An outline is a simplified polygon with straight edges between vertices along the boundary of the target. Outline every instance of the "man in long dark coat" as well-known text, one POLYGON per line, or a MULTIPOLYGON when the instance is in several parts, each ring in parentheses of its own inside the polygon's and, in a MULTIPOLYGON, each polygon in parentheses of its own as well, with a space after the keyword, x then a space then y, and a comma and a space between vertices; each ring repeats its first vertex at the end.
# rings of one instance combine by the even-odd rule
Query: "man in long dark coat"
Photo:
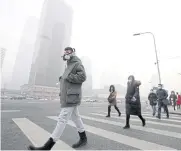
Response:
POLYGON ((141 112, 141 107, 139 91, 139 87, 141 84, 141 82, 140 81, 136 81, 133 75, 132 75, 128 77, 127 89, 126 98, 125 96, 126 100, 126 124, 124 128, 125 129, 131 128, 130 127, 129 121, 130 119, 130 115, 136 115, 141 119, 142 123, 142 124, 144 127, 146 123, 145 122, 146 120, 142 117, 141 112))

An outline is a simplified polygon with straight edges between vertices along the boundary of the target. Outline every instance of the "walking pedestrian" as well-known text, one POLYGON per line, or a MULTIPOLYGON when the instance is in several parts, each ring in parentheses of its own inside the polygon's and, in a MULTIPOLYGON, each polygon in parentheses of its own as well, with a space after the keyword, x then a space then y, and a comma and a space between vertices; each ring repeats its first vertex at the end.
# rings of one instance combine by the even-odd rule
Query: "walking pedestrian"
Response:
POLYGON ((150 93, 148 97, 148 99, 150 102, 150 104, 152 108, 153 112, 153 116, 155 116, 156 112, 157 98, 156 93, 153 93, 155 92, 151 89, 150 93))
POLYGON ((172 91, 170 96, 169 97, 170 102, 174 102, 173 103, 174 110, 177 110, 175 108, 176 106, 177 96, 174 91, 172 91))
POLYGON ((181 96, 180 93, 179 95, 177 91, 177 109, 180 109, 181 103, 181 96))
POLYGON ((146 122, 145 122, 146 120, 142 117, 141 110, 141 104, 140 100, 139 87, 141 84, 141 82, 140 81, 136 81, 133 75, 132 75, 128 77, 127 89, 126 98, 125 96, 126 100, 126 124, 124 128, 125 129, 129 129, 130 127, 129 121, 130 119, 130 115, 136 115, 141 119, 143 127, 144 125, 145 127, 146 122))
POLYGON ((64 72, 62 76, 59 80, 61 81, 61 88, 60 92, 61 92, 60 96, 61 110, 59 115, 57 124, 53 132, 48 140, 42 147, 38 147, 30 146, 27 148, 30 150, 51 150, 51 149, 58 140, 62 134, 69 119, 71 118, 74 122, 77 128, 80 138, 78 142, 72 145, 73 148, 77 148, 87 143, 87 139, 83 123, 79 114, 78 106, 81 104, 82 92, 81 87, 82 89, 82 84, 86 79, 86 75, 84 67, 82 64, 81 60, 75 55, 75 49, 70 47, 66 47, 64 52, 63 59, 65 61, 67 61, 67 67, 64 72))
POLYGON ((105 117, 110 117, 111 107, 112 106, 114 106, 115 110, 118 112, 118 116, 121 116, 121 113, 117 106, 117 102, 116 97, 117 97, 117 93, 115 89, 115 86, 113 85, 111 85, 109 89, 110 94, 108 98, 109 105, 108 106, 108 115, 105 117))
POLYGON ((161 108, 163 107, 164 108, 167 115, 167 118, 169 118, 169 113, 167 105, 169 104, 168 98, 167 100, 168 94, 167 92, 164 88, 163 90, 162 84, 159 84, 158 87, 158 89, 156 93, 158 100, 158 113, 157 118, 159 118, 160 120, 161 116, 161 108))

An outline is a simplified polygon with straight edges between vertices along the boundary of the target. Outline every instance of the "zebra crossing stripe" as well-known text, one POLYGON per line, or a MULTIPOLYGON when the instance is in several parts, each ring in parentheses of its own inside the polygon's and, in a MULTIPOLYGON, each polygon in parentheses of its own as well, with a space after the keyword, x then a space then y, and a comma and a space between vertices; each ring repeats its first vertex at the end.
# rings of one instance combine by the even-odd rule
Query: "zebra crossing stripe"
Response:
MULTIPOLYGON (((151 124, 160 125, 173 127, 180 128, 180 125, 173 124, 167 123, 163 123, 159 122, 149 121, 147 120, 146 122, 151 124)), ((112 118, 125 120, 125 117, 120 117, 112 116, 112 118)), ((89 114, 101 116, 106 116, 103 114, 95 113, 91 113, 89 114)), ((140 121, 140 119, 136 119, 132 118, 131 121, 140 121)), ((159 120, 159 119, 158 118, 158 120, 159 120)))
MULTIPOLYGON (((154 143, 146 141, 131 137, 120 134, 113 132, 101 129, 102 128, 98 128, 84 124, 86 131, 87 131, 96 135, 98 135, 105 138, 112 140, 119 143, 134 147, 135 148, 137 148, 141 150, 154 150, 152 149, 159 150, 175 150, 175 149, 161 145, 154 143)), ((55 116, 48 116, 48 118, 52 119, 57 121, 58 118, 55 116)), ((68 124, 74 127, 76 126, 70 121, 69 123, 68 121, 68 124)))
MULTIPOLYGON (((180 133, 165 131, 166 130, 162 130, 151 128, 145 127, 133 125, 131 125, 131 128, 134 129, 143 131, 151 133, 158 134, 162 135, 176 138, 181 139, 181 135, 180 133)), ((121 127, 125 126, 125 123, 123 123, 112 121, 107 120, 99 118, 97 118, 86 116, 80 116, 85 119, 94 121, 99 122, 105 123, 117 126, 121 126, 121 127)), ((101 115, 104 117, 106 116, 101 115)))
POLYGON ((50 102, 27 102, 30 104, 45 104, 50 102))
MULTIPOLYGON (((47 141, 50 136, 50 133, 49 133, 45 130, 39 126, 32 122, 26 118, 14 118, 12 119, 21 130, 32 143, 33 145, 37 146, 41 146, 47 141)), ((53 148, 53 150, 74 150, 71 147, 62 141, 60 140, 58 140, 53 148)))
MULTIPOLYGON (((170 119, 181 120, 181 116, 178 115, 178 116, 172 114, 168 115, 170 116, 170 119)), ((150 117, 154 117, 151 115, 154 113, 143 113, 142 115, 150 117)), ((163 115, 163 114, 162 113, 162 115, 163 115)))
MULTIPOLYGON (((174 114, 170 114, 170 117, 173 118, 181 120, 181 115, 174 114)), ((148 116, 152 117, 153 112, 142 112, 142 115, 148 116)), ((126 111, 125 110, 121 110, 121 111, 124 115, 126 111)), ((117 114, 118 113, 113 110, 111 113, 112 114, 113 113, 117 114)), ((161 113, 163 115, 166 113, 161 113)))
POLYGON ((1 112, 6 113, 16 112, 20 112, 20 110, 1 110, 1 112))
MULTIPOLYGON (((181 117, 180 120, 166 119, 161 118, 163 119, 160 120, 165 121, 174 122, 181 123, 181 117)), ((147 119, 151 119, 156 120, 158 119, 155 117, 143 116, 146 117, 147 119)), ((112 113, 110 114, 116 115, 119 113, 112 113)), ((123 113, 122 113, 122 115, 127 115, 123 113)), ((103 112, 106 114, 108 112, 103 112)))
MULTIPOLYGON (((181 119, 181 115, 172 114, 171 113, 172 117, 177 118, 177 116, 180 120, 181 119)), ((152 112, 143 112, 143 115, 152 115, 152 112)), ((165 113, 160 113, 163 114, 165 113)))

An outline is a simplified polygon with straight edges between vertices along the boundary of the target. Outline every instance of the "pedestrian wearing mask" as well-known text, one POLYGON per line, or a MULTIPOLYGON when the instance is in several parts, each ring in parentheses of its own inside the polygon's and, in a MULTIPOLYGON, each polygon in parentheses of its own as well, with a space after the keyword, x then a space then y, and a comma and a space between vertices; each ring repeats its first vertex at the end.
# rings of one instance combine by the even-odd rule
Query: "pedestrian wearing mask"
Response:
POLYGON ((63 60, 67 62, 67 67, 64 72, 61 78, 60 77, 61 85, 60 96, 61 110, 59 115, 57 124, 53 132, 48 140, 42 147, 38 147, 30 146, 27 148, 30 150, 51 150, 51 148, 55 145, 56 141, 58 141, 62 134, 69 119, 71 118, 72 120, 75 124, 77 128, 78 133, 80 137, 79 141, 71 146, 73 147, 71 148, 77 148, 82 146, 86 144, 87 143, 87 139, 83 123, 79 114, 78 106, 81 104, 82 92, 82 84, 86 79, 86 75, 84 67, 82 64, 81 60, 77 57, 75 53, 75 49, 71 48, 72 47, 67 47, 64 52, 63 59, 63 60))
POLYGON ((146 125, 146 120, 142 117, 141 110, 141 104, 140 100, 139 87, 141 84, 141 82, 140 81, 136 81, 133 75, 132 75, 128 77, 127 87, 126 100, 126 124, 124 128, 125 129, 129 129, 130 127, 129 121, 130 119, 130 115, 136 115, 141 119, 143 127, 144 126, 146 125))
POLYGON ((167 116, 168 119, 169 117, 169 113, 167 105, 169 104, 169 102, 167 98, 168 96, 168 94, 165 89, 162 88, 162 84, 159 84, 158 87, 158 89, 156 93, 158 100, 158 113, 157 118, 159 118, 160 120, 161 116, 161 108, 163 107, 165 109, 167 116))

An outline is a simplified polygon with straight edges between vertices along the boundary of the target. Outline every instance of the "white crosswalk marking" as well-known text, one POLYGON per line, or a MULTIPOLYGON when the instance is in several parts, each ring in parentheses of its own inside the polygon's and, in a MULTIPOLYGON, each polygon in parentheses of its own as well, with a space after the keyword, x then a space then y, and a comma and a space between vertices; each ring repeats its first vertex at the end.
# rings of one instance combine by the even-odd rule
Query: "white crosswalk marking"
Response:
MULTIPOLYGON (((181 115, 174 114, 170 114, 170 117, 178 119, 181 119, 181 115)), ((153 117, 152 116, 153 113, 151 112, 146 111, 148 112, 142 112, 142 115, 147 116, 153 117)), ((112 110, 111 115, 113 113, 118 114, 115 110, 112 110)), ((125 114, 126 111, 122 110, 121 109, 121 113, 125 114)), ((165 113, 161 113, 161 115, 166 117, 166 114, 165 113)), ((106 111, 106 113, 107 113, 107 112, 106 111)), ((156 114, 157 114, 157 113, 156 112, 156 114)))
MULTIPOLYGON (((101 129, 102 128, 98 128, 84 124, 85 127, 88 132, 98 135, 105 138, 110 139, 117 142, 130 146, 137 148, 141 150, 154 150, 152 149, 159 150, 175 150, 175 149, 161 145, 154 143, 138 139, 124 135, 109 131, 101 129)), ((55 116, 48 116, 48 118, 55 120, 59 119, 55 116)), ((70 125, 75 127, 73 123, 71 122, 69 122, 69 126, 70 125)))
MULTIPOLYGON (((179 117, 177 118, 181 119, 181 115, 173 114, 172 113, 172 117, 179 117)), ((143 112, 143 115, 152 115, 152 112, 143 112)), ((161 114, 164 115, 164 113, 161 114)))
POLYGON ((50 102, 27 102, 30 104, 43 104, 48 103, 50 102))
MULTIPOLYGON (((163 121, 176 122, 181 123, 181 118, 180 120, 166 119, 162 119, 164 118, 160 119, 163 121)), ((143 116, 147 119, 152 119, 157 120, 157 118, 155 117, 143 116)), ((119 113, 112 113, 110 114, 116 115, 119 113)), ((127 115, 123 113, 122 113, 122 115, 127 115)), ((103 112, 106 114, 108 112, 103 112)))
MULTIPOLYGON (((131 126, 132 129, 141 130, 146 132, 155 133, 153 134, 158 134, 171 137, 177 138, 181 139, 181 135, 180 133, 165 131, 166 130, 162 130, 151 128, 144 127, 140 126, 132 125, 131 126)), ((125 126, 125 123, 118 122, 112 121, 107 120, 99 118, 95 117, 97 118, 86 116, 81 116, 82 118, 98 122, 101 122, 107 124, 105 123, 117 126, 123 126, 121 127, 125 126)), ((104 117, 106 116, 100 115, 104 117)))
POLYGON ((1 112, 6 113, 19 112, 21 111, 19 110, 1 110, 1 112))
MULTIPOLYGON (((179 116, 180 115, 176 115, 170 114, 172 115, 169 115, 171 119, 176 119, 181 120, 181 115, 179 116)), ((153 113, 143 113, 142 115, 144 116, 153 117, 152 114, 153 113)), ((166 118, 166 115, 161 115, 164 117, 165 116, 166 118)))
MULTIPOLYGON (((169 126, 173 127, 180 128, 180 125, 177 125, 168 123, 164 123, 151 121, 147 121, 147 123, 158 125, 169 126)), ((112 118, 120 119, 124 119, 125 121, 125 117, 120 117, 112 116, 112 118)), ((101 115, 102 117, 102 115, 106 116, 104 114, 94 113, 90 113, 93 115, 99 115, 97 116, 101 115)), ((136 119, 132 118, 131 121, 140 121, 140 119, 136 119)), ((158 120, 159 120, 159 119, 158 118, 158 120)))
MULTIPOLYGON (((26 118, 13 118, 12 120, 16 123, 21 130, 32 143, 33 145, 40 146, 44 144, 50 136, 50 132, 49 134, 47 131, 40 127, 35 124, 26 118)), ((58 141, 57 142, 53 148, 53 150, 73 150, 70 146, 63 142, 63 141, 60 140, 58 141)))

